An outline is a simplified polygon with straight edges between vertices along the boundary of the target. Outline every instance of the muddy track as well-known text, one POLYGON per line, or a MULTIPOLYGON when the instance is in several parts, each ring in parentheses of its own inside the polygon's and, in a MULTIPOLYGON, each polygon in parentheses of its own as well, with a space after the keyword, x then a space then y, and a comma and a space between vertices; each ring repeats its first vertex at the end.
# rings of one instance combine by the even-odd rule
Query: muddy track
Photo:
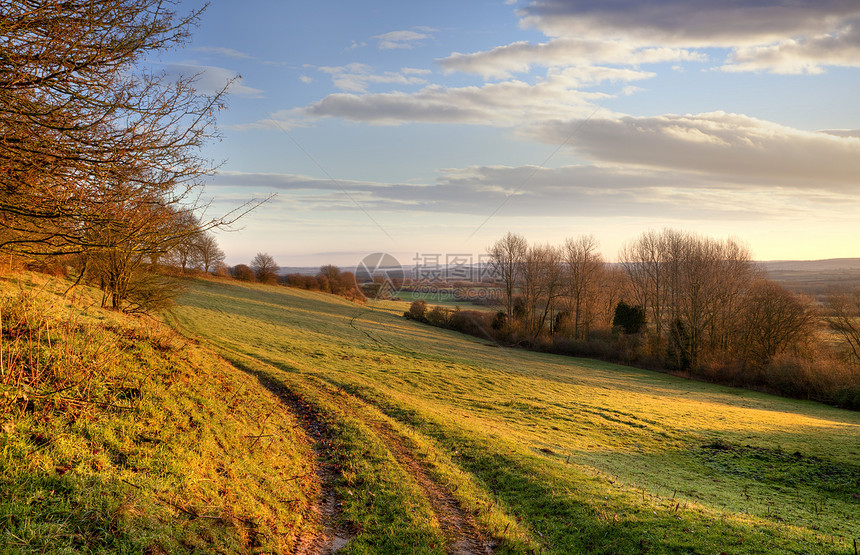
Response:
MULTIPOLYGON (((334 484, 337 474, 333 465, 327 461, 330 450, 330 435, 326 425, 312 406, 284 385, 274 380, 258 374, 260 383, 275 394, 292 411, 307 434, 313 439, 316 456, 315 471, 322 489, 318 500, 311 509, 314 514, 311 518, 325 529, 322 533, 301 537, 293 551, 294 555, 327 555, 338 552, 355 534, 346 528, 334 526, 340 513, 340 502, 334 493, 334 484)), ((449 490, 430 476, 427 465, 419 460, 403 439, 386 421, 363 419, 377 434, 402 468, 413 477, 424 493, 431 506, 441 530, 447 541, 447 553, 454 555, 464 555, 492 553, 496 543, 493 538, 482 533, 473 516, 462 509, 449 490)), ((355 404, 376 407, 354 395, 348 395, 355 404)))
POLYGON ((327 427, 314 408, 290 390, 278 382, 260 375, 256 375, 261 384, 276 395, 293 413, 304 430, 314 441, 315 461, 314 470, 321 488, 321 492, 311 509, 312 514, 310 518, 324 530, 317 534, 307 534, 299 538, 292 553, 296 555, 328 555, 336 552, 345 545, 354 535, 352 531, 336 525, 340 511, 340 502, 334 492, 334 484, 337 474, 331 463, 327 462, 330 449, 330 435, 327 427))
MULTIPOLYGON (((439 525, 448 543, 447 552, 452 555, 459 555, 493 553, 493 547, 498 543, 481 532, 473 516, 462 509, 459 503, 449 490, 431 477, 426 464, 421 462, 392 428, 387 423, 380 421, 366 421, 374 429, 402 468, 414 478, 430 503, 439 525)), ((364 402, 353 396, 359 403, 364 402)))

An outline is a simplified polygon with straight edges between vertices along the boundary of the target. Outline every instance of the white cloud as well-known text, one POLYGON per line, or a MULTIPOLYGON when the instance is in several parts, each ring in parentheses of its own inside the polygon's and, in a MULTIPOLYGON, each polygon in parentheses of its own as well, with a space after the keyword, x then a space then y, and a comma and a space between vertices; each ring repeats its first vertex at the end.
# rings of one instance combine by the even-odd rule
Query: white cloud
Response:
MULTIPOLYGON (((855 0, 794 0, 790 2, 763 2, 759 0, 734 0, 730 2, 715 2, 708 0, 617 0, 602 2, 579 0, 535 0, 519 12, 522 26, 536 28, 557 40, 590 41, 614 41, 632 48, 662 47, 689 48, 721 47, 730 49, 729 61, 720 68, 727 71, 768 71, 776 73, 821 73, 826 66, 846 66, 857 67, 860 50, 860 4, 855 0)), ((548 57, 535 44, 532 48, 534 56, 548 57)), ((480 53, 486 64, 494 51, 480 53)))
POLYGON ((475 166, 446 170, 433 184, 412 184, 320 179, 304 175, 221 172, 212 186, 279 191, 279 201, 289 203, 294 211, 333 210, 357 211, 356 201, 364 209, 372 212, 441 213, 484 217, 499 206, 501 217, 660 217, 666 219, 733 221, 787 220, 812 214, 817 210, 838 203, 849 213, 860 201, 857 195, 750 185, 701 176, 656 170, 631 170, 618 167, 584 166, 566 166, 558 168, 494 166, 475 166))
POLYGON ((390 32, 372 37, 378 41, 377 45, 379 49, 383 50, 394 49, 411 49, 420 44, 420 41, 433 37, 426 32, 422 32, 410 30, 399 30, 390 32))
POLYGON ((616 40, 585 39, 579 38, 561 38, 538 44, 533 44, 526 42, 517 42, 485 51, 468 54, 454 53, 446 58, 437 61, 446 72, 459 71, 481 75, 486 78, 507 78, 516 73, 528 73, 534 65, 553 68, 576 66, 587 66, 605 64, 618 64, 636 66, 641 64, 674 61, 701 61, 705 59, 702 54, 683 49, 662 47, 642 48, 632 44, 616 40))
POLYGON ((395 92, 371 94, 333 94, 301 110, 310 118, 332 117, 383 125, 419 122, 517 126, 527 122, 586 117, 595 111, 595 101, 606 98, 605 94, 584 92, 572 88, 579 83, 576 76, 562 71, 534 84, 516 80, 459 88, 448 88, 432 85, 414 93, 395 92))
POLYGON ((743 115, 719 112, 684 116, 672 115, 653 117, 624 117, 616 119, 594 119, 587 121, 552 122, 535 126, 530 135, 553 145, 569 139, 568 144, 584 155, 601 162, 703 175, 740 183, 809 189, 828 190, 833 192, 855 190, 860 168, 860 138, 839 136, 832 133, 804 131, 743 115))
POLYGON ((537 28, 549 35, 559 37, 581 37, 603 39, 616 38, 630 40, 640 44, 654 44, 696 46, 721 46, 730 47, 771 43, 787 37, 827 33, 840 26, 842 21, 860 15, 860 4, 854 0, 794 0, 790 2, 763 2, 759 0, 734 0, 730 2, 714 2, 710 0, 616 0, 599 2, 587 0, 535 0, 519 12, 524 26, 537 28))
POLYGON ((380 74, 374 73, 372 67, 362 63, 353 63, 346 66, 330 67, 318 67, 319 71, 330 74, 334 85, 341 90, 353 92, 364 92, 370 84, 422 85, 426 83, 425 79, 415 76, 421 74, 421 70, 407 69, 401 72, 385 72, 380 74))
POLYGON ((860 67, 860 17, 847 23, 844 28, 830 34, 806 38, 784 40, 774 44, 736 48, 730 57, 727 64, 720 68, 726 71, 766 71, 782 74, 816 74, 825 72, 825 66, 860 67))
POLYGON ((254 59, 254 57, 246 53, 225 47, 209 46, 203 46, 194 48, 195 51, 206 53, 216 54, 236 59, 244 59, 249 60, 254 59))
POLYGON ((263 91, 243 84, 241 76, 229 69, 218 67, 193 64, 168 64, 167 69, 169 74, 188 77, 196 76, 196 86, 199 91, 208 94, 213 94, 221 90, 232 81, 228 90, 229 94, 254 98, 263 98, 263 91))
POLYGON ((270 114, 267 118, 250 123, 236 124, 221 126, 225 129, 229 129, 237 131, 264 130, 286 130, 303 127, 307 127, 308 123, 302 109, 290 109, 286 110, 280 110, 270 114))
POLYGON ((305 84, 309 84, 313 82, 315 80, 314 79, 306 75, 301 75, 299 78, 300 81, 305 84))

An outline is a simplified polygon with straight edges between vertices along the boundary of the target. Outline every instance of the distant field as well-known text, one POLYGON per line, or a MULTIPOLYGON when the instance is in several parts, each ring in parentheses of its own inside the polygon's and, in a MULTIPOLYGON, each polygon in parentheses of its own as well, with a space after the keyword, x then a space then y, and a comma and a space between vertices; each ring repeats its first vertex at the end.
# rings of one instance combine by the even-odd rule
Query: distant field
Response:
POLYGON ((769 278, 796 292, 821 300, 833 289, 848 289, 860 287, 860 259, 836 259, 812 261, 778 261, 761 263, 769 278))
POLYGON ((321 485, 344 504, 327 517, 347 540, 344 552, 437 552, 500 542, 495 552, 601 553, 853 553, 853 539, 860 539, 860 414, 820 405, 690 381, 606 363, 500 348, 483 341, 403 319, 403 302, 376 302, 364 306, 312 291, 195 280, 170 317, 186 333, 206 339, 228 359, 272 388, 279 387, 312 406, 330 431, 317 452, 336 472, 333 478, 320 477, 321 485))
POLYGON ((398 291, 396 298, 407 303, 411 303, 416 300, 424 300, 430 305, 434 305, 452 308, 458 307, 464 310, 497 311, 497 307, 475 304, 468 300, 457 299, 452 292, 445 290, 430 290, 426 291, 421 289, 413 291, 398 291))

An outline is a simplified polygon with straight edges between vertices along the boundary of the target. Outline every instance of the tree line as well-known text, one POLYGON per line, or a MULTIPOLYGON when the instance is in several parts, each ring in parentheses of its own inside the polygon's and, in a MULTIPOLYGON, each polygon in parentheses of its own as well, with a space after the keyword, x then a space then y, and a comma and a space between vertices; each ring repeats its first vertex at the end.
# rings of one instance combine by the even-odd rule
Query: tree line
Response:
POLYGON ((260 252, 254 257, 249 265, 239 264, 229 268, 229 274, 233 279, 249 282, 256 282, 272 285, 282 285, 290 287, 339 295, 349 299, 361 302, 365 301, 365 297, 356 281, 355 275, 351 272, 341 270, 338 266, 330 264, 321 266, 318 272, 314 275, 295 273, 280 275, 280 268, 271 255, 260 252))
POLYGON ((214 267, 223 260, 210 231, 228 226, 255 204, 250 202, 223 216, 209 217, 200 201, 204 180, 217 166, 200 155, 203 144, 216 137, 215 114, 224 107, 225 88, 213 94, 202 94, 196 87, 196 76, 174 78, 146 67, 148 59, 187 42, 203 11, 181 15, 173 9, 179 2, 156 0, 108 0, 99 2, 10 0, 0 14, 0 250, 34 264, 75 267, 81 278, 103 289, 104 305, 129 312, 160 307, 175 288, 158 269, 167 261, 182 267, 214 267))
POLYGON ((860 292, 834 292, 822 307, 768 279, 745 245, 734 239, 717 239, 677 230, 646 231, 621 247, 617 263, 607 263, 600 254, 598 241, 591 235, 570 238, 560 245, 529 243, 523 236, 509 232, 488 248, 500 292, 500 310, 495 314, 428 307, 418 301, 405 316, 493 339, 502 343, 567 354, 590 356, 732 384, 758 387, 794 396, 814 398, 860 408, 860 292))

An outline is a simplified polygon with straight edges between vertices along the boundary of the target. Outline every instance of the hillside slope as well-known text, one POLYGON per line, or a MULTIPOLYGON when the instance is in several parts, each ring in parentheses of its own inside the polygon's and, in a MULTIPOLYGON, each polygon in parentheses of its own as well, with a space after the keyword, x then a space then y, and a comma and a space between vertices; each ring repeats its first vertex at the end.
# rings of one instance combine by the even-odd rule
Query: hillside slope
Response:
POLYGON ((315 522, 305 518, 319 493, 315 482, 303 478, 314 471, 315 459, 311 441, 277 397, 245 373, 151 318, 130 318, 98 308, 97 293, 80 287, 69 297, 60 296, 70 283, 38 274, 11 273, 0 280, 0 553, 195 553, 290 552, 300 538, 317 531, 315 522))
POLYGON ((314 415, 304 426, 316 434, 318 465, 314 478, 322 492, 316 503, 319 526, 329 528, 314 539, 316 548, 344 547, 344 552, 456 552, 492 548, 498 552, 603 553, 848 553, 860 532, 860 415, 825 406, 689 381, 605 363, 512 350, 402 319, 403 303, 356 304, 319 293, 212 281, 195 281, 169 318, 185 333, 203 337, 229 360, 278 394, 287 409, 314 415))

